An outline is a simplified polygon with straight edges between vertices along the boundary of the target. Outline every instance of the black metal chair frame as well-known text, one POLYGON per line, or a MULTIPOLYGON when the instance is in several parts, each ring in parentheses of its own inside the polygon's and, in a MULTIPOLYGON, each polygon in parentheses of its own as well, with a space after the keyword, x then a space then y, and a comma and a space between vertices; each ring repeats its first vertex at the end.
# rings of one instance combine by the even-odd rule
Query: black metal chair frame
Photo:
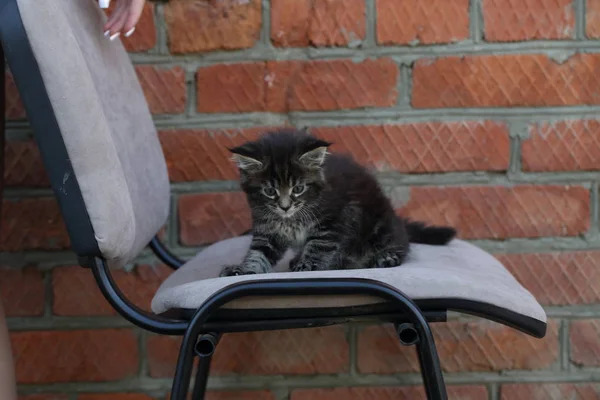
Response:
MULTIPOLYGON (((445 322, 448 309, 481 316, 499 322, 537 337, 544 337, 546 329, 545 324, 524 317, 508 310, 496 309, 492 306, 460 299, 414 301, 396 289, 381 282, 363 279, 337 279, 269 280, 266 274, 265 279, 239 283, 229 286, 214 294, 198 310, 183 310, 175 317, 147 313, 127 300, 114 282, 105 260, 97 256, 80 257, 80 265, 90 269, 104 297, 128 321, 141 328, 154 333, 183 336, 171 393, 173 400, 185 400, 190 384, 194 358, 199 358, 193 391, 193 399, 204 399, 211 360, 222 333, 303 328, 367 320, 394 323, 401 345, 416 347, 425 391, 429 400, 447 400, 447 394, 439 358, 429 324, 433 322, 445 322), (349 294, 373 295, 387 300, 385 313, 382 309, 366 313, 353 309, 345 312, 304 310, 303 313, 251 316, 240 310, 237 318, 216 317, 221 306, 235 299, 250 296, 345 295, 349 294)), ((48 96, 25 32, 15 0, 0 0, 0 54, 3 46, 24 104, 46 167, 52 164, 62 142, 48 96)), ((174 255, 155 237, 148 245, 159 259, 175 271, 185 263, 174 255)), ((56 197, 61 195, 51 175, 52 186, 56 197)), ((0 105, 4 104, 4 89, 0 94, 0 105)), ((4 77, 4 63, 0 71, 4 77)), ((79 239, 71 236, 72 242, 79 239)))
MULTIPOLYGON (((297 318, 241 322, 210 322, 210 314, 226 303, 235 299, 250 296, 329 295, 365 294, 378 296, 387 299, 397 305, 402 312, 397 314, 384 316, 387 321, 394 323, 401 344, 408 346, 416 345, 423 380, 428 400, 446 400, 447 395, 439 358, 428 322, 446 321, 446 311, 424 312, 408 297, 394 288, 380 282, 362 279, 340 279, 264 280, 245 282, 230 286, 214 294, 195 312, 191 320, 174 320, 148 314, 129 302, 118 289, 104 260, 94 257, 83 263, 91 268, 97 283, 104 296, 123 317, 143 329, 156 333, 183 336, 172 389, 172 400, 182 400, 186 398, 190 382, 194 355, 200 357, 193 392, 193 399, 203 399, 212 357, 222 333, 313 327, 348 322, 348 317, 329 317, 297 318)), ((169 252, 155 237, 149 246, 160 260, 175 270, 184 263, 169 252)))

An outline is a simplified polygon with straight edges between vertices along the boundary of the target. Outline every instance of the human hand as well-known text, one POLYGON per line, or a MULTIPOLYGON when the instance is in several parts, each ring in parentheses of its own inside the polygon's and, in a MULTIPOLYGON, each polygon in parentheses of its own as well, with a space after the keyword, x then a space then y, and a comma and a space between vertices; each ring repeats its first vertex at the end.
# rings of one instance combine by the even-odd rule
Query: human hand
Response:
MULTIPOLYGON (((116 39, 123 31, 125 37, 129 37, 134 33, 136 25, 142 13, 145 4, 145 0, 112 0, 117 1, 117 5, 105 24, 104 27, 104 35, 112 40, 116 39)), ((106 9, 109 7, 111 0, 99 0, 100 7, 106 9)))

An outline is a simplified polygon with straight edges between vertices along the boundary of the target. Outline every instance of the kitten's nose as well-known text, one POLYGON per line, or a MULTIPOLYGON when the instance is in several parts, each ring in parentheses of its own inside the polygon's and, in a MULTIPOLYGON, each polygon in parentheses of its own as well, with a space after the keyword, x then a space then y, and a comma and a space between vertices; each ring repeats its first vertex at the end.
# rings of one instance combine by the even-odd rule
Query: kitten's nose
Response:
POLYGON ((279 207, 284 211, 288 211, 291 207, 291 205, 281 205, 280 203, 279 207))

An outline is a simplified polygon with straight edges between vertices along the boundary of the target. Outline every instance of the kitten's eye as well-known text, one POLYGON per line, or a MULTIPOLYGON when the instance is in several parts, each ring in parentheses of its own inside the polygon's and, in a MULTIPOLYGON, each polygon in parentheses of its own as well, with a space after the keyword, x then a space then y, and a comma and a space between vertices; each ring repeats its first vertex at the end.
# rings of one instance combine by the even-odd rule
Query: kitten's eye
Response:
POLYGON ((265 187, 264 189, 263 187, 263 192, 266 196, 270 197, 274 197, 277 193, 277 191, 272 187, 265 187))
POLYGON ((299 184, 292 189, 292 193, 297 195, 303 193, 305 189, 305 185, 301 184, 299 184))

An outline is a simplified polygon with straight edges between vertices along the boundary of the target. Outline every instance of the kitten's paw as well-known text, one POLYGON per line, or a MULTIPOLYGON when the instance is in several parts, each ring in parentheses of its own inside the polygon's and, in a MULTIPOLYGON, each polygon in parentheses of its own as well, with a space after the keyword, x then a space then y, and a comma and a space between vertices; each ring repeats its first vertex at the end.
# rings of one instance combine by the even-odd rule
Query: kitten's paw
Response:
POLYGON ((254 272, 243 269, 241 265, 228 265, 224 266, 219 275, 219 277, 234 276, 241 275, 254 274, 254 272))
POLYGON ((404 253, 394 252, 384 252, 380 254, 376 259, 374 267, 377 268, 388 268, 395 267, 401 265, 405 257, 404 253))
POLYGON ((290 263, 290 270, 293 272, 312 271, 317 270, 318 264, 313 261, 305 259, 301 259, 297 258, 299 259, 293 259, 290 263))

